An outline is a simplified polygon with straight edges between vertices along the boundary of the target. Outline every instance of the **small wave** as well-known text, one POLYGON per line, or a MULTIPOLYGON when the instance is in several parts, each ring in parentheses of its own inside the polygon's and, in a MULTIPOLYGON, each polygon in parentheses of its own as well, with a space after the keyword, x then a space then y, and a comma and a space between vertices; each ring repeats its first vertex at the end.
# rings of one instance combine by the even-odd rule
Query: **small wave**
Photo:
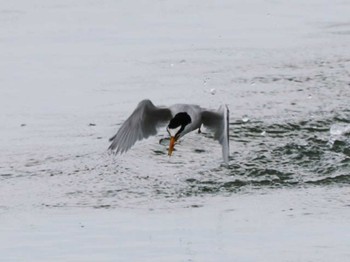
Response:
POLYGON ((350 134, 350 125, 348 124, 340 124, 336 123, 338 124, 333 124, 330 128, 330 135, 333 136, 341 136, 350 134))
POLYGON ((337 176, 331 177, 327 177, 320 179, 312 181, 307 181, 304 183, 315 185, 341 185, 339 184, 349 185, 350 181, 350 175, 339 175, 337 176))
MULTIPOLYGON (((220 166, 221 156, 221 148, 212 138, 210 134, 194 135, 179 145, 176 154, 171 158, 166 156, 167 143, 159 144, 157 136, 153 141, 146 141, 135 146, 135 150, 121 156, 105 153, 92 153, 81 155, 59 155, 41 159, 31 158, 22 165, 31 164, 24 166, 17 165, 10 169, 2 170, 1 179, 8 184, 14 179, 21 178, 23 184, 31 185, 35 179, 36 185, 43 190, 49 190, 45 198, 40 197, 41 204, 46 207, 78 207, 101 208, 130 207, 141 204, 146 205, 151 200, 153 204, 159 200, 164 207, 164 201, 171 203, 176 202, 188 206, 188 198, 204 195, 230 194, 246 191, 285 187, 343 185, 350 183, 349 171, 350 167, 350 142, 347 133, 342 132, 330 146, 331 127, 345 117, 338 114, 326 116, 322 115, 306 119, 282 122, 268 122, 251 120, 247 122, 232 121, 230 128, 231 157, 229 166, 220 166), (153 144, 153 149, 148 148, 153 144)), ((341 125, 349 125, 342 121, 341 125)))

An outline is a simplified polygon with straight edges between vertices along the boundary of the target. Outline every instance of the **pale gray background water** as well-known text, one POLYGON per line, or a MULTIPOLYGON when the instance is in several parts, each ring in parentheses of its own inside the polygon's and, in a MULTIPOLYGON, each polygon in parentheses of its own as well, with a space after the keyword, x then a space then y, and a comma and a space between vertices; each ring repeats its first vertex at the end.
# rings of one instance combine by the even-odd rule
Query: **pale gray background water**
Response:
POLYGON ((0 69, 1 115, 0 141, 2 152, 0 159, 0 258, 4 261, 345 261, 350 257, 349 189, 350 151, 350 72, 350 37, 349 4, 343 1, 330 2, 324 1, 222 1, 216 2, 188 1, 23 1, 17 0, 3 3, 0 8, 0 69), (229 168, 222 165, 220 146, 211 139, 210 133, 187 135, 171 159, 166 156, 166 146, 157 142, 167 134, 163 129, 157 136, 136 144, 125 156, 117 157, 107 153, 108 141, 139 101, 147 97, 159 106, 186 102, 212 108, 226 103, 231 109, 230 124, 231 158, 229 168), (209 93, 212 88, 216 89, 216 95, 209 93))

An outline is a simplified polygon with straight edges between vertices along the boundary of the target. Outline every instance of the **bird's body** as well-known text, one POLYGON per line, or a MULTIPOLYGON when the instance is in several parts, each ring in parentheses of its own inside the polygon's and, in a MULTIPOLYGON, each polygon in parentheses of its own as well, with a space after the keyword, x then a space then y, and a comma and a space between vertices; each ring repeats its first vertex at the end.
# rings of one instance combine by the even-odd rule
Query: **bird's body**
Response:
POLYGON ((184 136, 186 134, 199 128, 200 128, 201 124, 201 114, 202 110, 198 105, 180 104, 176 104, 169 107, 169 108, 173 117, 177 115, 178 113, 185 112, 189 115, 191 119, 191 123, 190 125, 186 125, 183 132, 181 132, 180 137, 184 136))
POLYGON ((185 104, 178 104, 168 107, 157 107, 149 100, 142 100, 131 115, 122 125, 116 134, 109 140, 112 142, 109 148, 117 153, 123 153, 127 151, 138 141, 156 134, 158 128, 168 123, 167 130, 171 138, 169 149, 169 156, 172 152, 176 141, 181 137, 190 132, 200 128, 203 125, 214 132, 214 139, 218 140, 222 147, 224 163, 228 163, 229 153, 229 111, 227 106, 222 106, 217 110, 206 110, 197 105, 185 104))

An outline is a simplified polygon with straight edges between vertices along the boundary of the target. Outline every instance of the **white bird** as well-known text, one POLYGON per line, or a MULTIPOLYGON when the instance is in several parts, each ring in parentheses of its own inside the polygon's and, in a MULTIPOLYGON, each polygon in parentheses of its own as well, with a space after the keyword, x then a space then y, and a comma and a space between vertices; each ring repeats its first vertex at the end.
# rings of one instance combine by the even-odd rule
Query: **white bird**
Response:
POLYGON ((178 104, 168 107, 157 107, 149 100, 142 100, 128 119, 122 125, 116 134, 109 140, 112 142, 108 149, 122 154, 127 151, 138 141, 157 134, 157 128, 164 126, 168 123, 167 127, 167 131, 170 136, 170 143, 167 155, 171 156, 176 142, 181 137, 188 133, 197 129, 200 133, 201 124, 202 125, 214 132, 214 139, 219 141, 222 147, 222 153, 224 162, 228 165, 229 155, 229 110, 227 106, 222 106, 217 110, 206 110, 197 105, 185 104, 178 104))

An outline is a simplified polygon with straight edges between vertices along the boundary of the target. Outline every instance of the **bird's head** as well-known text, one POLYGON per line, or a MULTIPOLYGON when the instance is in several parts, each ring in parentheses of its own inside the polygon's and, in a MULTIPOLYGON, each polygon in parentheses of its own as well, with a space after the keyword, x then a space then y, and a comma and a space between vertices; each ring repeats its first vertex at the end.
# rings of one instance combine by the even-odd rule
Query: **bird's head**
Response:
POLYGON ((191 123, 191 118, 188 113, 184 112, 177 113, 170 121, 169 125, 167 127, 167 132, 169 133, 170 137, 170 142, 169 146, 168 155, 171 156, 172 152, 173 152, 175 143, 182 134, 182 133, 187 125, 191 123))

